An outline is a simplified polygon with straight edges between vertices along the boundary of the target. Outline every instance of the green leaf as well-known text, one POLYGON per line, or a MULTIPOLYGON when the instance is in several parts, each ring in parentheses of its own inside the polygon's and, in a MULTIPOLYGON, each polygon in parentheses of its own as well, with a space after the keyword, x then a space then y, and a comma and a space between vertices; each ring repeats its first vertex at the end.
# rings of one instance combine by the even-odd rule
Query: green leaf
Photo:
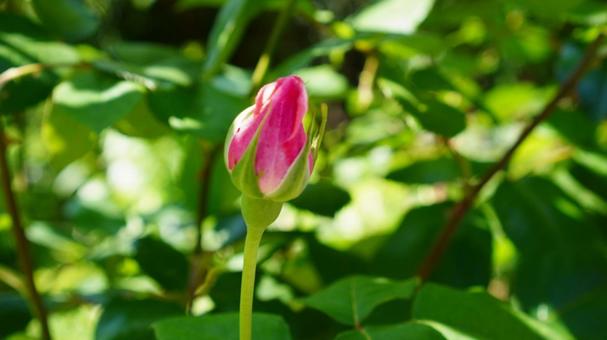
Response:
MULTIPOLYGON (((415 275, 421 263, 440 232, 452 207, 451 203, 444 203, 428 206, 415 208, 407 213, 397 230, 389 236, 375 255, 371 267, 375 274, 395 278, 403 278, 415 275)), ((446 253, 441 259, 431 277, 432 280, 460 287, 488 284, 491 275, 492 237, 484 217, 474 210, 469 212, 456 233, 446 253)))
POLYGON ((174 130, 191 134, 215 143, 223 142, 234 117, 246 107, 247 101, 241 97, 236 97, 217 88, 212 84, 202 84, 192 87, 184 88, 180 87, 172 90, 161 90, 150 93, 148 101, 151 110, 160 120, 166 123, 174 130))
POLYGON ((322 243, 317 240, 315 235, 312 233, 306 235, 306 241, 310 258, 313 263, 316 270, 324 283, 331 283, 336 280, 362 271, 366 268, 364 262, 353 254, 343 251, 338 250, 322 243))
POLYGON ((106 47, 114 59, 130 63, 144 64, 145 65, 154 63, 162 60, 174 58, 180 55, 178 51, 170 46, 154 43, 135 41, 118 41, 106 47))
POLYGON ((537 177, 529 177, 517 182, 506 181, 499 187, 492 198, 492 202, 505 232, 515 246, 518 253, 518 259, 511 287, 512 292, 525 310, 533 310, 542 306, 546 311, 559 312, 559 317, 576 338, 584 338, 589 335, 605 333, 607 322, 607 308, 598 301, 604 301, 607 284, 607 257, 604 252, 604 234, 601 228, 605 223, 594 218, 561 189, 548 179, 537 177))
POLYGON ((298 208, 308 210, 317 214, 325 216, 332 216, 343 207, 350 202, 351 198, 348 192, 338 187, 326 179, 321 181, 307 185, 301 195, 288 202, 298 208))
POLYGON ((354 41, 341 39, 333 38, 331 39, 324 40, 315 45, 292 56, 277 66, 273 68, 271 78, 276 78, 292 74, 309 65, 314 59, 328 55, 333 52, 337 53, 338 52, 344 53, 351 49, 354 41))
POLYGON ((529 317, 513 309, 507 304, 492 297, 484 292, 465 292, 439 285, 430 283, 423 286, 414 300, 413 307, 413 315, 414 319, 436 321, 459 330, 476 338, 487 339, 544 339, 544 336, 529 317))
POLYGON ((411 74, 409 79, 411 84, 414 86, 417 91, 431 91, 450 90, 454 90, 453 86, 449 80, 438 69, 434 67, 428 67, 417 71, 411 74))
POLYGON ((585 1, 583 2, 568 13, 570 20, 576 23, 583 24, 590 26, 598 26, 607 24, 607 8, 598 0, 594 0, 590 1, 585 1))
POLYGON ((136 9, 140 10, 144 10, 149 8, 157 1, 155 0, 131 0, 131 2, 136 9))
POLYGON ((158 138, 170 132, 166 125, 162 124, 150 111, 149 108, 143 100, 139 105, 138 105, 121 120, 115 124, 117 130, 126 135, 142 138, 158 138))
MULTIPOLYGON (((466 128, 466 116, 462 111, 437 99, 435 94, 420 90, 415 94, 397 82, 390 80, 382 80, 381 84, 393 92, 395 98, 407 112, 413 115, 419 122, 424 129, 451 138, 466 128)), ((440 89, 440 83, 436 89, 440 89)), ((431 86, 427 84, 421 86, 431 86)))
POLYGON ((84 0, 55 0, 51 1, 45 0, 33 0, 32 3, 38 17, 46 28, 56 34, 69 40, 80 40, 88 37, 96 31, 100 23, 100 20, 96 13, 91 10, 87 5, 84 0))
POLYGON ((404 183, 419 184, 433 184, 439 182, 451 182, 456 180, 461 177, 461 172, 456 162, 452 158, 444 157, 434 159, 417 161, 405 167, 393 171, 387 175, 388 179, 404 183))
POLYGON ((398 0, 379 0, 370 5, 351 17, 347 19, 357 31, 408 34, 415 32, 418 26, 426 17, 434 4, 434 0, 422 0, 418 1, 398 0))
POLYGON ((516 84, 505 84, 499 85, 491 89, 485 96, 485 103, 490 110, 497 115, 498 119, 503 122, 514 121, 533 116, 543 108, 551 91, 538 88, 528 83, 518 83, 516 84))
POLYGON ((417 279, 410 279, 402 281, 393 281, 381 278, 377 278, 365 276, 353 276, 341 280, 305 299, 305 304, 323 312, 342 323, 350 325, 357 325, 370 315, 373 309, 386 302, 397 299, 405 299, 410 298, 414 291, 417 284, 417 279))
POLYGON ((420 112, 415 110, 411 112, 425 129, 447 137, 453 137, 466 128, 466 121, 465 114, 458 109, 434 99, 431 99, 423 103, 426 104, 426 109, 420 112))
MULTIPOLYGON (((13 80, 2 87, 0 95, 0 112, 13 113, 22 111, 46 99, 51 93, 57 81, 57 77, 53 74, 49 72, 43 72, 42 74, 34 76, 30 75, 13 80)), ((10 61, 3 58, 0 45, 0 72, 13 67, 17 66, 10 61)))
POLYGON ((189 272, 188 262, 184 255, 166 243, 158 239, 148 236, 137 241, 135 246, 136 250, 135 257, 142 271, 154 279, 164 288, 168 290, 178 291, 182 290, 186 287, 188 279, 188 270, 189 272))
POLYGON ((146 340, 153 339, 153 330, 151 326, 155 321, 183 314, 182 308, 178 305, 171 303, 152 300, 126 300, 118 298, 114 298, 104 305, 103 310, 96 328, 95 337, 96 340, 146 340))
POLYGON ((349 88, 348 80, 341 74, 337 72, 329 65, 321 65, 298 70, 296 74, 303 79, 306 88, 310 97, 320 100, 333 100, 345 97, 349 88))
MULTIPOLYGON (((228 0, 179 0, 176 5, 177 10, 187 10, 192 8, 201 7, 218 7, 224 5, 228 0)), ((258 5, 264 10, 273 11, 278 11, 285 6, 286 2, 282 0, 257 0, 258 5)), ((314 14, 314 5, 308 0, 297 0, 296 6, 299 11, 304 12, 308 14, 314 14)))
POLYGON ((220 68, 230 57, 237 45, 250 20, 257 12, 257 8, 255 1, 247 0, 228 0, 222 7, 216 18, 210 33, 207 48, 208 52, 204 66, 204 76, 208 79, 217 72, 220 68))
POLYGON ((607 157, 602 157, 597 154, 581 152, 573 159, 575 160, 571 166, 570 171, 573 177, 583 185, 607 201, 607 157))
POLYGON ((51 64, 56 63, 62 63, 66 64, 79 62, 79 57, 74 48, 64 43, 51 40, 46 31, 38 25, 32 22, 27 18, 6 13, 0 13, 0 47, 12 50, 12 53, 18 55, 25 60, 24 64, 39 62, 51 64))
POLYGON ((143 81, 153 81, 153 87, 173 88, 175 85, 184 86, 190 86, 197 81, 202 68, 200 60, 186 57, 183 53, 176 49, 169 46, 159 44, 129 41, 115 43, 105 48, 112 56, 113 60, 101 60, 95 62, 95 66, 102 69, 119 75, 124 74, 128 74, 134 77, 141 77, 143 81))
POLYGON ((577 146, 587 148, 593 148, 596 144, 595 138, 596 132, 596 124, 590 120, 588 116, 584 112, 564 110, 557 110, 547 119, 547 123, 551 125, 563 137, 569 142, 577 146))
POLYGON ((180 10, 186 10, 191 8, 200 7, 217 7, 221 6, 225 4, 226 0, 179 0, 176 5, 176 8, 180 10))
POLYGON ((585 1, 583 0, 555 0, 551 2, 550 6, 545 6, 545 2, 541 0, 517 0, 513 2, 527 10, 534 15, 546 20, 555 21, 565 19, 570 11, 585 1))
POLYGON ((41 136, 43 142, 50 157, 50 164, 57 170, 62 169, 88 152, 95 146, 96 140, 95 134, 92 130, 64 112, 56 110, 52 110, 43 121, 41 136))
MULTIPOLYGON (((10 68, 37 63, 71 63, 77 61, 77 55, 71 48, 64 44, 51 41, 42 28, 26 18, 5 13, 0 13, 0 73, 10 68)), ((0 111, 8 113, 19 112, 47 98, 57 81, 56 71, 51 70, 45 70, 39 73, 18 78, 5 84, 1 90, 0 101, 0 111)))
MULTIPOLYGON (((209 294, 210 298, 217 304, 216 312, 229 312, 238 311, 239 307, 239 294, 234 294, 234 292, 239 292, 241 285, 241 272, 227 272, 221 274, 212 288, 209 294)), ((244 232, 241 236, 244 238, 244 232)))
MULTIPOLYGON (((159 321, 153 325, 157 339, 160 340, 187 340, 194 339, 217 340, 239 340, 238 313, 227 313, 225 314, 218 314, 199 317, 185 317, 175 318, 159 321)), ((268 314, 253 313, 253 339, 282 340, 289 340, 291 338, 288 326, 280 316, 268 314)))
MULTIPOLYGON (((433 184, 443 182, 453 182, 462 178, 462 171, 455 160, 451 157, 440 157, 433 159, 416 161, 402 168, 397 169, 391 172, 387 176, 388 179, 404 183, 413 184, 433 184)), ((471 173, 475 175, 483 173, 491 164, 465 160, 471 173)))
POLYGON ((353 330, 342 333, 337 336, 334 340, 384 340, 405 339, 428 340, 438 340, 445 339, 440 333, 430 326, 421 323, 411 322, 406 323, 386 326, 376 326, 366 327, 360 330, 353 330))
POLYGON ((143 98, 143 91, 141 87, 131 81, 119 80, 93 72, 78 72, 70 79, 65 81, 58 85, 53 94, 54 109, 70 116, 98 133, 109 127, 132 111, 143 98))
POLYGON ((4 292, 0 292, 0 318, 2 321, 0 324, 0 337, 4 338, 13 333, 25 329, 31 318, 27 303, 22 297, 15 293, 4 292))

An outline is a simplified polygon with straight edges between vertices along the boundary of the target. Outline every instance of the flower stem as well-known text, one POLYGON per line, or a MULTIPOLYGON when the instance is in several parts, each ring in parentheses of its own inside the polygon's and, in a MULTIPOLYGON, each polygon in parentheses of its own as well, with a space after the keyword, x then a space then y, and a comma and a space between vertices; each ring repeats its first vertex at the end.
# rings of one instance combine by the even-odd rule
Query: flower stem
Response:
POLYGON ((251 340, 252 334, 252 312, 257 255, 257 251, 263 234, 265 230, 278 216, 282 207, 282 203, 264 199, 250 197, 244 194, 241 203, 242 214, 247 226, 244 251, 244 262, 242 274, 240 305, 240 340, 251 340))
POLYGON ((240 305, 240 340, 251 340, 252 336, 252 311, 257 258, 257 252, 265 227, 258 227, 248 226, 245 240, 244 257, 244 264, 242 274, 241 288, 240 305))

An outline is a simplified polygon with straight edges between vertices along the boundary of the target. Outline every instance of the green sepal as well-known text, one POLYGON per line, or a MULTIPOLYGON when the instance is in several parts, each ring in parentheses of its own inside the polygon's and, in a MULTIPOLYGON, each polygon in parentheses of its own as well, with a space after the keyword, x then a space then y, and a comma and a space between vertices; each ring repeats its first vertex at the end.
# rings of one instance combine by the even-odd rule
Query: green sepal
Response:
POLYGON ((267 228, 272 222, 274 222, 280 213, 283 203, 281 202, 277 202, 265 199, 254 198, 243 194, 241 202, 241 209, 244 220, 248 228, 263 229, 267 228))
POLYGON ((304 189, 310 177, 309 170, 308 158, 310 151, 311 142, 307 142, 305 146, 300 153, 287 172, 278 188, 273 192, 267 195, 268 199, 280 202, 285 202, 299 196, 304 189))
POLYGON ((304 189, 308 182, 310 176, 309 167, 309 155, 312 151, 312 159, 316 159, 319 147, 325 130, 327 119, 327 106, 323 104, 321 107, 321 123, 319 127, 314 124, 316 115, 315 111, 307 131, 308 138, 305 146, 300 153, 298 157, 288 170, 281 184, 277 190, 267 195, 269 199, 276 201, 280 201, 284 202, 298 197, 304 189))

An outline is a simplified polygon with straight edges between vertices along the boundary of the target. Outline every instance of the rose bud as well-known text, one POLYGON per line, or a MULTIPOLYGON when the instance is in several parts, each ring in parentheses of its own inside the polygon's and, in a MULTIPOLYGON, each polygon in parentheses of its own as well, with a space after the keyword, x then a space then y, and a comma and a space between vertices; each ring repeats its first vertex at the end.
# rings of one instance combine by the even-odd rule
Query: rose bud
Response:
POLYGON ((254 105, 246 109, 237 116, 231 127, 226 140, 225 149, 226 164, 235 185, 245 196, 279 202, 285 202, 298 196, 303 190, 312 172, 315 152, 311 146, 313 139, 318 143, 319 132, 314 138, 310 138, 304 128, 303 121, 308 109, 308 97, 302 80, 296 76, 288 76, 266 85, 259 90, 254 105))

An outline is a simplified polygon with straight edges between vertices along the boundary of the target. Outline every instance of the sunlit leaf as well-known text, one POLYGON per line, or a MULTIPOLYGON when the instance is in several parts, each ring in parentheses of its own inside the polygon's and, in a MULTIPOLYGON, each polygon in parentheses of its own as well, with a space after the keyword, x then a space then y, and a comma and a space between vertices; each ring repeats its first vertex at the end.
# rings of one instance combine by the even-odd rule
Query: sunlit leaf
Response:
POLYGON ((376 326, 366 327, 362 329, 350 331, 339 334, 336 338, 336 340, 381 340, 404 339, 436 340, 445 339, 440 333, 429 326, 424 324, 411 322, 412 323, 406 323, 387 326, 376 326))
POLYGON ((538 113, 543 107, 548 99, 549 91, 538 88, 530 84, 522 83, 517 84, 506 84, 495 87, 485 95, 485 103, 497 116, 501 121, 510 121, 528 117, 538 113))
POLYGON ((338 321, 345 324, 352 325, 358 324, 364 320, 377 306, 394 299, 406 299, 411 297, 417 284, 416 279, 411 279, 403 281, 391 281, 386 279, 363 276, 353 276, 339 281, 319 292, 305 299, 306 305, 319 310, 327 314, 338 321))
POLYGON ((153 333, 152 323, 159 320, 180 315, 184 312, 180 306, 172 303, 152 300, 128 300, 117 298, 113 298, 108 303, 103 306, 103 311, 96 328, 95 339, 100 340, 117 340, 121 339, 140 340, 146 340, 154 337, 153 333))
MULTIPOLYGON (((212 340, 239 340, 238 313, 231 313, 229 314, 217 314, 198 317, 188 317, 174 318, 161 321, 154 324, 155 333, 158 340, 186 340, 198 338, 212 340)), ((284 340, 291 339, 288 327, 281 317, 276 315, 255 313, 253 316, 253 339, 284 340)))
POLYGON ((346 78, 327 65, 324 65, 301 69, 296 74, 302 78, 304 82, 309 95, 313 98, 328 100, 342 98, 346 95, 349 86, 346 78))
POLYGON ((50 157, 50 164, 57 169, 61 169, 70 163, 82 156, 94 147, 96 138, 94 131, 65 112, 58 110, 52 110, 45 118, 42 128, 42 137, 50 157))
POLYGON ((362 31, 366 31, 390 33, 406 34, 414 32, 419 24, 423 21, 430 11, 434 2, 433 0, 412 1, 402 0, 380 0, 370 5, 359 12, 349 19, 355 29, 362 31))
POLYGON ((194 87, 183 88, 179 87, 171 90, 159 90, 150 94, 148 100, 151 110, 160 120, 165 122, 174 130, 191 134, 215 142, 222 142, 234 117, 246 107, 247 103, 243 98, 234 96, 221 90, 210 84, 202 84, 194 87))
MULTIPOLYGON (((43 29, 26 18, 6 13, 0 13, 0 73, 12 68, 30 64, 45 63, 74 63, 77 59, 75 52, 65 44, 52 41, 43 29)), ((57 81, 56 71, 48 69, 13 80, 2 86, 0 97, 0 112, 19 112, 45 99, 51 92, 57 81)))
POLYGON ((142 101, 121 120, 116 123, 115 126, 121 133, 131 136, 145 138, 157 138, 171 131, 157 119, 150 111, 149 107, 142 101))
POLYGON ((463 292, 435 284, 427 284, 420 291, 414 300, 413 309, 413 317, 417 319, 437 321, 461 331, 474 337, 497 339, 509 339, 513 336, 522 339, 548 339, 547 334, 542 333, 543 329, 535 325, 528 316, 514 310, 505 303, 498 300, 483 292, 463 292))
POLYGON ((568 309, 562 316, 562 320, 575 337, 604 332, 604 319, 596 319, 592 322, 587 321, 588 315, 606 315, 595 302, 604 300, 603 293, 607 279, 607 259, 602 251, 602 236, 599 226, 591 217, 584 214, 582 208, 553 183, 547 179, 536 177, 532 177, 516 182, 506 182, 501 185, 493 198, 494 206, 506 233, 517 249, 519 256, 515 279, 512 284, 512 290, 525 309, 536 308, 541 305, 548 310, 568 309), (570 284, 575 279, 575 285, 570 284))
POLYGON ((132 111, 143 98, 143 91, 140 86, 130 81, 113 79, 113 78, 92 72, 82 72, 76 74, 70 79, 59 84, 55 90, 53 95, 54 109, 68 115, 79 122, 98 132, 112 125, 132 111))

